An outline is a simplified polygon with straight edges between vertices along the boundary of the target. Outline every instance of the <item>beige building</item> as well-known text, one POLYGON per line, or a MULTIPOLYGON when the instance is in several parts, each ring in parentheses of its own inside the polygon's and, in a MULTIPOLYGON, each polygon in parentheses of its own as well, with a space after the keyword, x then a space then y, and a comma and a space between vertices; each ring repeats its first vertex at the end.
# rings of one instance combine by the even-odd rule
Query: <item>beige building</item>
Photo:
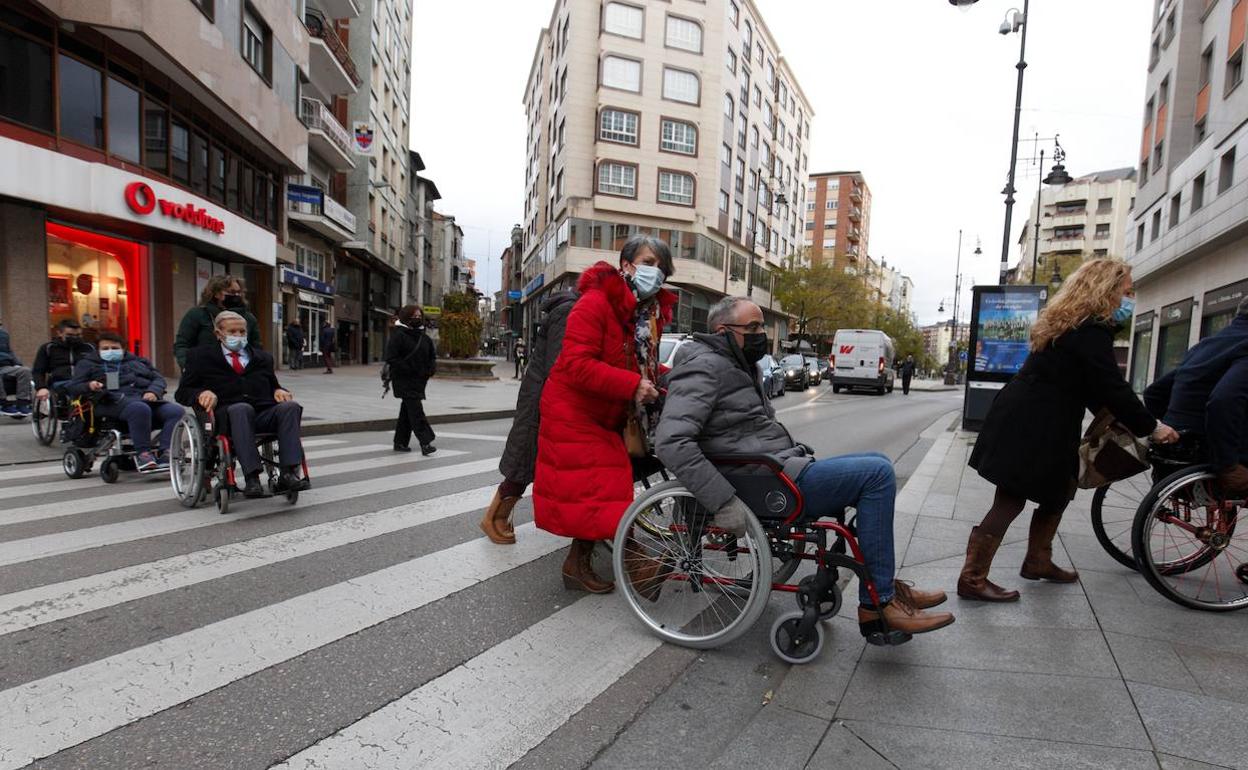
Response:
POLYGON ((879 304, 905 314, 910 314, 914 286, 913 281, 882 259, 878 261, 868 255, 862 261, 865 279, 872 295, 872 299, 879 304))
POLYGON ((775 339, 788 333, 772 298, 774 268, 801 251, 812 109, 771 33, 751 0, 663 1, 557 0, 548 27, 539 34, 523 99, 528 124, 522 274, 527 329, 534 320, 533 310, 548 292, 574 284, 581 271, 600 259, 614 263, 628 236, 643 231, 667 240, 676 258, 676 275, 671 285, 680 295, 673 330, 704 331, 708 307, 725 294, 750 294, 765 308, 775 339))
POLYGON ((1100 257, 1125 258, 1127 251, 1127 231, 1136 193, 1136 171, 1133 167, 1098 172, 1074 179, 1065 185, 1045 186, 1030 207, 1029 216, 1019 235, 1020 261, 1012 274, 1014 283, 1049 283, 1056 262, 1060 276, 1068 276, 1085 259, 1100 257), (1040 224, 1038 238, 1039 248, 1036 252, 1037 233, 1034 227, 1038 217, 1040 224), (1032 275, 1033 253, 1035 257, 1036 275, 1032 275))
POLYGON ((1248 88, 1244 84, 1245 35, 1248 30, 1248 0, 1155 0, 1150 62, 1148 72, 1138 191, 1128 236, 1129 256, 1136 284, 1137 301, 1130 365, 1131 384, 1139 390, 1174 367, 1191 345, 1228 324, 1237 304, 1248 291, 1248 130, 1248 88))

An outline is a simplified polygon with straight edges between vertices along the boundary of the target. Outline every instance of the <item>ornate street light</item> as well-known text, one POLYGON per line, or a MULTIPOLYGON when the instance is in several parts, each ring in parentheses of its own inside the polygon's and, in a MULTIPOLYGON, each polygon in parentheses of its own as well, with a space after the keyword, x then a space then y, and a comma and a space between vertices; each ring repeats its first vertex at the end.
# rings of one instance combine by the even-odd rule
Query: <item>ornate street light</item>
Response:
MULTIPOLYGON (((1040 208, 1041 184, 1046 184, 1052 186, 1069 184, 1073 178, 1068 174, 1063 164, 1065 153, 1056 136, 1054 140, 1055 146, 1053 159, 1055 163, 1049 174, 1037 182, 1037 199, 1034 227, 1033 252, 1033 268, 1031 272, 1031 277, 1033 284, 1037 276, 1037 263, 1039 243, 1040 221, 1040 208)), ((1045 154, 1043 148, 1040 154, 1039 166, 1042 170, 1045 160, 1045 154)))

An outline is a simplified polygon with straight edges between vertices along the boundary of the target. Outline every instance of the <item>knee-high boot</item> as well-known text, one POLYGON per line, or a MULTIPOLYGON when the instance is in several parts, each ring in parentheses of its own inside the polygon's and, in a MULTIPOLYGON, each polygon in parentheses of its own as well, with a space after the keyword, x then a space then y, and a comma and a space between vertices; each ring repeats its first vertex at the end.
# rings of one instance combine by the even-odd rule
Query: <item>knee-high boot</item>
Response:
POLYGON ((1078 580, 1078 573, 1073 570, 1064 570, 1052 562, 1052 543, 1062 518, 1060 514, 1042 514, 1040 509, 1036 509, 1031 520, 1027 553, 1020 571, 1020 576, 1029 580, 1046 580, 1059 583, 1071 583, 1078 580))
POLYGON ((975 526, 969 538, 965 562, 957 583, 957 593, 962 598, 994 602, 1007 602, 1019 600, 1018 591, 1007 590, 991 582, 988 577, 992 562, 1001 543, 1001 539, 981 531, 975 526))

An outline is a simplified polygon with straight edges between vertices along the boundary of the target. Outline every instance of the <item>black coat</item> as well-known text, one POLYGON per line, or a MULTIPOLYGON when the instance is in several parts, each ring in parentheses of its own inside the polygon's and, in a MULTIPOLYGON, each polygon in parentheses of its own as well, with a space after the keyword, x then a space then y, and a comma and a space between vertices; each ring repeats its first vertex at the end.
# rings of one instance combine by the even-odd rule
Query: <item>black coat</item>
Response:
POLYGON ((119 388, 111 391, 107 390, 98 391, 98 400, 95 406, 96 413, 105 416, 118 416, 126 400, 141 399, 146 392, 153 392, 159 399, 163 399, 167 383, 149 360, 126 352, 122 360, 115 364, 105 363, 96 352, 78 361, 75 366, 73 379, 65 386, 65 391, 72 396, 83 396, 93 393, 89 386, 94 380, 105 384, 107 371, 117 371, 119 388))
POLYGON ((32 375, 37 387, 48 387, 55 382, 68 380, 73 377, 74 369, 77 362, 95 352, 95 348, 89 343, 81 341, 72 346, 59 338, 40 346, 32 370, 32 375))
POLYGON ((242 374, 235 373, 220 344, 216 342, 191 349, 187 352, 186 365, 174 398, 178 403, 193 407, 202 391, 209 390, 217 396, 219 407, 239 403, 249 403, 259 412, 275 405, 274 391, 281 388, 274 371, 274 361, 270 354, 259 348, 247 347, 247 353, 250 358, 242 374))
POLYGON ((389 365, 393 392, 396 398, 411 398, 424 399, 427 381, 436 373, 436 351, 432 341, 423 331, 395 325, 385 348, 384 361, 389 365))
MULTIPOLYGON (((186 368, 188 351, 196 347, 216 343, 215 328, 215 317, 225 309, 211 302, 191 308, 184 314, 175 337, 174 348, 175 358, 182 369, 186 368)), ((246 320, 248 332, 248 344, 252 347, 260 347, 259 325, 256 318, 248 309, 233 309, 246 320)))
POLYGON ((285 329, 286 340, 291 349, 297 351, 302 350, 305 345, 305 334, 301 325, 296 325, 292 324, 285 329))
POLYGON ((526 371, 522 380, 516 406, 516 412, 498 468, 505 478, 516 483, 529 484, 533 482, 536 465, 540 402, 543 386, 561 350, 568 317, 579 294, 569 290, 556 293, 546 299, 540 307, 539 321, 526 371))
POLYGON ((900 367, 900 375, 904 381, 909 380, 913 377, 916 366, 913 361, 904 361, 900 367))
POLYGON ((336 345, 337 337, 335 329, 331 326, 323 326, 319 332, 319 336, 320 350, 324 353, 332 353, 336 351, 336 345))
POLYGON ((1078 452, 1084 409, 1094 412, 1107 407, 1114 417, 1137 436, 1147 436, 1157 424, 1122 377, 1113 353, 1113 330, 1105 323, 1089 322, 1060 336, 1047 349, 1029 354, 1018 374, 1001 390, 991 407, 968 462, 984 478, 1012 495, 1039 502, 1067 501, 1073 496, 1078 470, 1078 452))

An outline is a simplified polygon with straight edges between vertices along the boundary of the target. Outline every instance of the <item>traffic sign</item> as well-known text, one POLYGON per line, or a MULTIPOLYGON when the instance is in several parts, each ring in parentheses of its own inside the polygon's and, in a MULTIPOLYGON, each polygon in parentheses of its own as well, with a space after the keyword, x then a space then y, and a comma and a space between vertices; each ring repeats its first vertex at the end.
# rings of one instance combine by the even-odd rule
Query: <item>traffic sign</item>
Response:
POLYGON ((968 360, 968 355, 966 351, 960 351, 959 356, 960 361, 964 362, 968 360))

